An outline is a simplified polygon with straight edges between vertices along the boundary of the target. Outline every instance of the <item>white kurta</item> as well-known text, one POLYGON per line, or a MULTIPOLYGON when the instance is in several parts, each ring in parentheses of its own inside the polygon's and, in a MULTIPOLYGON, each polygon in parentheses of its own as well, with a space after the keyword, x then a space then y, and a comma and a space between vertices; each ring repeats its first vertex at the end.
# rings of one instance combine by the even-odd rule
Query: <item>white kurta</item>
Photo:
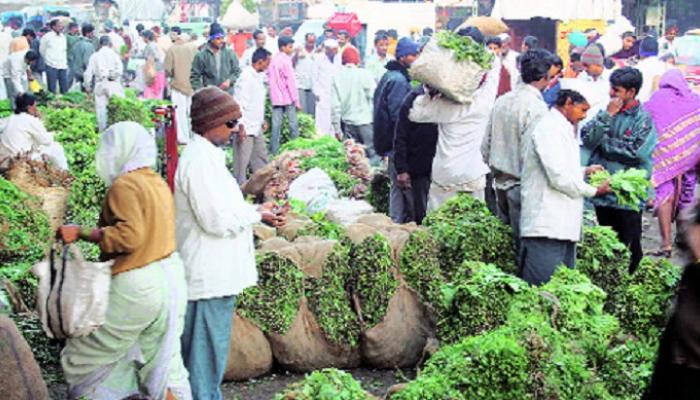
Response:
POLYGON ((668 64, 662 61, 657 57, 651 57, 640 60, 635 67, 642 73, 643 81, 637 99, 643 103, 647 102, 658 88, 658 84, 661 77, 669 68, 668 64))
POLYGON ((45 155, 56 167, 66 170, 68 169, 67 161, 62 146, 54 141, 53 133, 47 131, 41 120, 27 113, 14 114, 5 120, 5 124, 4 129, 0 126, 0 164, 4 164, 5 159, 9 157, 13 157, 19 154, 32 152, 32 158, 38 159, 45 155))
POLYGON ((226 167, 225 153, 200 135, 194 135, 189 145, 185 148, 179 161, 175 179, 176 233, 178 248, 185 267, 188 286, 188 299, 192 301, 235 295, 257 283, 257 275, 252 226, 262 218, 254 206, 245 201, 237 182, 226 167))
POLYGON ((112 96, 124 96, 123 88, 120 82, 123 71, 123 65, 119 56, 110 47, 103 47, 98 51, 91 55, 84 76, 85 82, 88 83, 95 77, 95 85, 94 90, 96 114, 99 129, 101 131, 107 128, 108 119, 107 112, 107 107, 109 100, 112 96))
POLYGON ((331 117, 332 99, 331 94, 333 78, 341 68, 341 59, 340 55, 336 55, 332 63, 327 56, 321 55, 315 60, 312 87, 313 92, 317 99, 315 114, 317 132, 321 135, 335 135, 331 117))
POLYGON ((522 237, 545 238, 578 242, 580 238, 583 214, 583 197, 593 197, 598 189, 584 182, 584 170, 581 166, 579 145, 575 135, 575 127, 554 107, 537 122, 532 131, 525 134, 523 156, 523 169, 521 181, 521 224, 520 231, 522 237))

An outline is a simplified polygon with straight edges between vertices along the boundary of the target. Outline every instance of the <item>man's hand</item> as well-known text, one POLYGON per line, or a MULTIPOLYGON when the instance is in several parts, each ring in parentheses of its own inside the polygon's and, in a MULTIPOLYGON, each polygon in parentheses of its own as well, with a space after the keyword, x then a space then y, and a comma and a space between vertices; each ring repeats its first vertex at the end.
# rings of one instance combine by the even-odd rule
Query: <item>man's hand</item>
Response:
POLYGON ((240 124, 238 126, 237 140, 238 144, 242 144, 246 137, 246 133, 244 125, 240 124))
POLYGON ((264 121, 262 127, 262 132, 267 132, 267 131, 269 128, 269 123, 266 121, 264 121))
POLYGON ((61 240, 66 244, 74 243, 78 240, 80 236, 81 228, 79 225, 64 225, 58 228, 57 234, 57 238, 61 240))
POLYGON ((219 88, 223 90, 226 90, 230 88, 231 84, 230 80, 227 79, 219 85, 219 88))
POLYGON ((598 172, 603 171, 605 170, 603 166, 601 165, 591 165, 585 169, 585 175, 588 176, 589 176, 598 172))
POLYGON ((404 189, 410 189, 411 187, 411 182, 410 175, 407 173, 402 173, 397 176, 397 184, 399 188, 404 189))
POLYGON ((299 112, 303 110, 303 109, 300 104, 297 104, 296 106, 296 110, 299 112))
POLYGON ((315 94, 315 99, 316 103, 319 103, 320 101, 320 96, 316 95, 315 94))
POLYGON ((282 215, 278 215, 272 212, 268 211, 262 211, 261 216, 262 222, 270 226, 277 228, 283 226, 286 222, 286 217, 282 215))
POLYGON ((610 186, 610 181, 608 180, 601 184, 597 189, 597 191, 595 196, 602 196, 613 192, 610 186))
POLYGON ((608 104, 607 111, 610 116, 613 117, 617 115, 620 112, 624 105, 624 102, 620 99, 616 97, 611 99, 610 103, 608 104))

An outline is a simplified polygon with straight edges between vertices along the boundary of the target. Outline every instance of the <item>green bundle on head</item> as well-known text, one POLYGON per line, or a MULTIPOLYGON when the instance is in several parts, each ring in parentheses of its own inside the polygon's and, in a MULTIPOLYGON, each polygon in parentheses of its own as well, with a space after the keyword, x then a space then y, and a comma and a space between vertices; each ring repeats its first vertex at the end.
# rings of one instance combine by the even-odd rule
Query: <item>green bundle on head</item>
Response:
POLYGON ((623 281, 616 305, 615 312, 625 330, 641 339, 657 340, 667 321, 667 316, 681 276, 681 269, 664 259, 655 260, 650 258, 644 258, 635 273, 626 277, 623 281))
POLYGON ((497 330, 478 336, 465 338, 459 343, 442 347, 437 353, 432 356, 416 380, 408 383, 406 387, 391 397, 392 400, 470 400, 474 399, 493 400, 533 399, 529 391, 528 356, 526 349, 519 343, 517 337, 504 330, 497 330))
POLYGON ((577 245, 576 269, 582 272, 596 285, 603 289, 608 295, 605 309, 611 312, 615 303, 624 278, 628 273, 630 258, 630 253, 626 246, 619 241, 617 235, 611 228, 602 226, 584 227, 582 240, 577 245))
POLYGON ((444 274, 449 279, 464 261, 479 261, 496 265, 504 271, 515 274, 516 270, 515 253, 511 228, 503 223, 491 213, 483 202, 472 197, 467 194, 460 194, 445 203, 442 207, 428 215, 423 223, 441 245, 441 254, 440 258, 444 274))
POLYGON ((352 307, 351 299, 347 288, 351 275, 349 263, 349 248, 341 243, 336 243, 332 251, 328 256, 324 264, 321 278, 307 278, 305 282, 305 292, 309 306, 327 339, 334 344, 345 345, 353 348, 357 346, 360 333, 360 328, 356 313, 352 307))
POLYGON ((401 252, 399 269, 409 287, 415 290, 420 296, 422 301, 434 310, 438 310, 442 303, 442 287, 446 282, 441 270, 439 256, 439 243, 425 230, 418 230, 412 233, 401 252))
POLYGON ((505 322, 512 301, 517 295, 531 289, 527 283, 518 278, 506 273, 494 266, 476 262, 465 262, 462 267, 463 273, 450 283, 443 286, 443 302, 439 311, 440 318, 438 322, 438 336, 441 341, 453 343, 464 337, 479 334, 497 328, 505 322))
POLYGON ((349 373, 332 368, 328 368, 320 371, 316 371, 306 376, 302 381, 289 385, 283 392, 276 394, 273 400, 369 400, 373 399, 349 373))
POLYGON ((358 299, 361 309, 361 315, 367 331, 383 320, 387 311, 389 302, 398 286, 398 282, 393 272, 394 263, 392 259, 389 244, 382 234, 376 234, 365 239, 360 244, 351 244, 350 263, 353 274, 351 281, 351 291, 358 299))
POLYGON ((648 191, 651 186, 651 184, 647 177, 648 175, 647 171, 633 168, 620 171, 611 176, 608 171, 600 171, 591 175, 590 180, 591 185, 597 187, 606 181, 610 179, 610 186, 616 198, 619 205, 630 208, 638 212, 640 205, 648 198, 648 191))
POLYGON ((484 69, 489 69, 494 59, 494 55, 487 51, 484 46, 475 42, 471 37, 463 36, 449 30, 444 30, 437 33, 438 45, 441 47, 452 50, 457 61, 470 61, 475 63, 484 69))
POLYGON ((266 333, 272 333, 285 334, 291 325, 297 313, 301 299, 304 293, 303 283, 304 275, 291 260, 272 251, 258 256, 256 262, 258 269, 259 281, 257 286, 246 289, 238 298, 237 310, 240 315, 254 322, 266 333))

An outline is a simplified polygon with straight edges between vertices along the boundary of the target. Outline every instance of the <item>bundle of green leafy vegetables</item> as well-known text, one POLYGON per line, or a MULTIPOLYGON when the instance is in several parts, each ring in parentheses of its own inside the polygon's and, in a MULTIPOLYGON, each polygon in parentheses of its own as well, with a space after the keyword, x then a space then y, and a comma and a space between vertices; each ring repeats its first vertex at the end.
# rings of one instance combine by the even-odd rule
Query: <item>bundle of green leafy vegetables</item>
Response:
POLYGON ((369 193, 366 199, 372 206, 377 213, 389 214, 389 196, 391 187, 391 183, 389 178, 385 171, 380 173, 375 173, 370 183, 369 193))
POLYGON ((505 322, 512 301, 519 294, 529 290, 529 284, 514 276, 506 273, 493 265, 467 261, 462 265, 460 275, 442 287, 443 301, 439 310, 438 331, 438 337, 442 342, 453 343, 465 337, 479 334, 497 328, 505 322))
POLYGON ((630 260, 630 253, 626 246, 619 241, 617 235, 611 228, 603 226, 584 227, 582 239, 577 245, 577 251, 576 268, 587 276, 593 283, 601 288, 607 293, 606 310, 611 313, 622 288, 623 279, 627 276, 630 260))
POLYGON ((276 394, 273 400, 370 400, 375 398, 366 392, 356 380, 349 373, 332 368, 328 368, 320 371, 315 371, 305 377, 302 381, 289 385, 283 392, 276 394))
POLYGON ((415 290, 420 296, 423 303, 429 306, 434 310, 438 310, 441 306, 443 297, 442 290, 446 280, 442 273, 439 257, 439 244, 428 231, 420 229, 412 233, 402 250, 400 256, 400 265, 399 269, 409 287, 415 290))
POLYGON ((41 370, 43 378, 47 384, 60 384, 64 383, 63 372, 60 362, 60 356, 63 345, 62 340, 51 339, 44 333, 41 321, 37 313, 32 312, 28 313, 21 313, 9 315, 14 322, 31 349, 34 356, 41 370))
MULTIPOLYGON (((297 112, 297 118, 299 133, 299 138, 306 138, 308 139, 316 137, 316 126, 314 117, 308 114, 301 112, 297 112)), ((282 127, 280 131, 280 145, 283 145, 293 140, 291 136, 291 132, 288 119, 285 115, 283 118, 282 127)), ((269 142, 271 138, 272 120, 272 105, 268 98, 266 102, 265 115, 265 119, 268 124, 268 129, 264 133, 267 142, 269 142)))
POLYGON ((154 126, 151 114, 145 103, 138 99, 134 99, 127 97, 114 96, 110 98, 107 108, 108 116, 108 124, 112 125, 118 122, 129 121, 137 122, 145 127, 149 128, 154 126))
POLYGON ((303 201, 296 199, 290 199, 289 201, 292 213, 309 217, 312 223, 311 225, 301 228, 296 236, 314 236, 326 239, 335 240, 342 240, 345 236, 345 232, 342 226, 327 219, 326 212, 309 213, 306 205, 303 201))
POLYGON ((349 295, 348 286, 351 275, 349 260, 349 248, 338 241, 324 263, 322 275, 318 278, 307 277, 304 283, 306 296, 310 308, 326 337, 330 342, 351 347, 357 347, 360 333, 360 325, 349 295))
MULTIPOLYGON (((52 234, 47 216, 41 209, 40 200, 33 197, 22 191, 10 181, 0 177, 0 279, 5 278, 21 287, 22 281, 29 280, 35 283, 35 279, 28 272, 32 265, 40 260, 45 256, 52 234)), ((34 302, 26 298, 30 306, 34 302)))
POLYGON ((301 298, 304 294, 304 275, 292 261, 274 252, 269 252, 262 254, 258 254, 256 258, 259 280, 257 286, 246 288, 238 298, 237 309, 240 315, 256 323, 264 332, 271 333, 285 334, 291 325, 298 311, 301 298))
POLYGON ((612 175, 607 171, 603 170, 592 174, 589 179, 590 184, 597 187, 606 181, 610 180, 610 186, 616 198, 619 205, 638 211, 643 202, 648 198, 648 190, 651 185, 646 171, 640 169, 632 168, 630 169, 622 170, 612 175))
POLYGON ((635 273, 626 276, 622 283, 622 289, 615 304, 615 313, 626 331, 643 340, 654 341, 658 339, 667 321, 668 312, 672 304, 673 298, 681 276, 681 270, 666 259, 643 258, 635 273))
POLYGON ((489 69, 494 59, 494 55, 487 51, 483 45, 477 43, 470 37, 466 36, 462 36, 450 30, 443 30, 436 34, 438 46, 452 50, 457 61, 470 61, 475 63, 484 69, 489 69))
POLYGON ((4 118, 8 117, 13 114, 11 103, 9 99, 2 99, 4 100, 0 100, 0 118, 4 118))
POLYGON ((383 320, 388 308, 388 303, 393 296, 398 286, 398 282, 392 270, 394 265, 389 244, 385 237, 378 233, 365 239, 360 244, 351 244, 350 260, 353 274, 351 278, 350 291, 358 298, 364 328, 368 330, 383 320))
POLYGON ((483 202, 465 194, 461 194, 448 201, 436 211, 429 213, 423 223, 441 245, 440 261, 444 274, 449 281, 464 261, 479 261, 495 265, 505 271, 515 275, 516 271, 515 252, 511 228, 503 223, 491 213, 483 202))

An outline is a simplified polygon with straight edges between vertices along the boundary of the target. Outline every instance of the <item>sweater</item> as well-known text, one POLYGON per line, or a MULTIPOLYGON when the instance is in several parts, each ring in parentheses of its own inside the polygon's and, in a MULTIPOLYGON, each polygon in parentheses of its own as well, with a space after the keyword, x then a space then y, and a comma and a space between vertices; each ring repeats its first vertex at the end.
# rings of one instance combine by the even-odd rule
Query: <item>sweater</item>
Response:
POLYGON ((418 87, 412 91, 406 96, 400 109, 398 122, 396 128, 394 144, 394 162, 397 173, 399 174, 407 172, 413 178, 430 177, 433 159, 435 155, 438 137, 438 129, 437 124, 429 123, 417 123, 410 121, 408 117, 411 108, 416 97, 423 94, 423 87, 418 87))
POLYGON ((109 189, 102 210, 99 225, 102 229, 102 237, 99 243, 102 254, 102 260, 115 260, 112 270, 113 275, 146 266, 151 263, 167 257, 176 250, 175 227, 175 207, 173 197, 167 185, 160 176, 150 169, 144 168, 127 173, 117 178, 109 189))
POLYGON ((399 111, 405 97, 412 90, 407 69, 397 61, 390 61, 386 67, 387 71, 382 78, 379 83, 373 97, 374 145, 376 153, 381 156, 386 156, 393 151, 394 134, 399 115, 399 111))

